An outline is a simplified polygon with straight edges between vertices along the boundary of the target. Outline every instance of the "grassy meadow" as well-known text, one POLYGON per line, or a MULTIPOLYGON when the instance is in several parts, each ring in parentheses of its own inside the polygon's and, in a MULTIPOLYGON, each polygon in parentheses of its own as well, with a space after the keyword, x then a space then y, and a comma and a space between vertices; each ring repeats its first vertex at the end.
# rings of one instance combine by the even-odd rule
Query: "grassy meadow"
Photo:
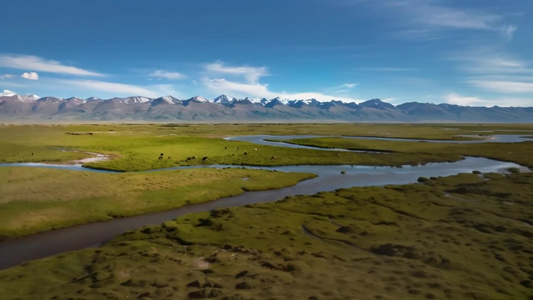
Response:
POLYGON ((529 173, 503 175, 494 173, 483 175, 469 174, 431 179, 422 184, 376 187, 361 187, 322 193, 311 196, 290 197, 278 202, 192 214, 168 221, 159 226, 149 226, 120 235, 103 247, 71 252, 31 262, 0 272, 0 295, 11 295, 7 299, 183 299, 187 298, 252 299, 530 299, 533 286, 533 228, 533 205, 533 175, 529 173))
POLYGON ((183 206, 209 201, 228 196, 237 195, 246 191, 276 189, 295 184, 302 180, 313 178, 315 174, 273 172, 260 170, 228 169, 196 169, 142 173, 130 173, 112 174, 39 168, 17 167, 1 167, 0 172, 0 212, 0 239, 6 239, 73 225, 166 210, 183 206))
MULTIPOLYGON (((513 170, 508 174, 461 174, 456 176, 420 179, 420 183, 380 187, 359 187, 305 196, 289 197, 281 201, 192 214, 122 234, 102 247, 79 250, 29 262, 0 272, 0 299, 295 299, 533 299, 533 174, 513 170)), ((247 165, 340 164, 387 165, 392 166, 458 160, 465 155, 487 157, 533 167, 533 142, 511 143, 456 144, 326 138, 293 140, 289 142, 305 145, 363 150, 381 150, 389 153, 358 153, 274 147, 224 140, 228 136, 261 134, 284 135, 331 135, 372 136, 429 139, 457 139, 456 134, 533 134, 533 125, 508 124, 115 124, 80 124, 76 125, 0 125, 0 163, 19 162, 65 163, 87 157, 93 152, 109 155, 110 160, 88 164, 91 168, 123 171, 115 174, 26 167, 0 167, 0 239, 8 239, 67 226, 170 209, 254 190, 274 189, 296 184, 315 175, 240 169, 198 169, 146 172, 134 172, 184 165, 220 164, 247 165)))
MULTIPOLYGON (((341 152, 331 153, 318 150, 298 149, 253 145, 249 143, 234 141, 227 141, 221 138, 230 136, 260 134, 287 135, 296 134, 371 136, 433 139, 457 139, 456 134, 491 134, 493 130, 501 130, 496 133, 517 134, 532 134, 533 126, 517 124, 485 125, 469 124, 446 124, 442 125, 428 124, 215 124, 87 124, 85 125, 8 125, 0 126, 0 162, 64 162, 90 155, 82 153, 56 151, 61 149, 96 152, 110 155, 113 160, 87 164, 88 167, 121 171, 138 171, 184 165, 223 164, 270 166, 275 165, 330 164, 399 165, 424 163, 432 161, 454 161, 460 159, 460 155, 472 155, 470 149, 477 150, 477 145, 466 147, 459 147, 450 153, 446 151, 436 152, 432 149, 418 148, 412 143, 404 150, 388 155, 341 152), (162 152, 164 159, 158 159, 162 152)), ((389 150, 386 143, 382 150, 389 150)))

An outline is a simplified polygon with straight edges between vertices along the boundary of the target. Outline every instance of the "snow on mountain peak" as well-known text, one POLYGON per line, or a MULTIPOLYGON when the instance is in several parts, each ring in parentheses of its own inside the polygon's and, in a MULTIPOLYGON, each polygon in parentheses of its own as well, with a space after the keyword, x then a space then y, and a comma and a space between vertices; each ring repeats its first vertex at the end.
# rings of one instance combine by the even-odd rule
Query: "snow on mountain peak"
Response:
POLYGON ((3 93, 0 93, 0 96, 12 96, 16 95, 16 93, 12 91, 5 89, 4 88, 3 93))
POLYGON ((29 103, 34 102, 40 98, 39 96, 33 94, 23 95, 19 95, 9 90, 4 90, 3 93, 0 93, 0 97, 2 97, 3 96, 12 98, 12 99, 17 101, 29 103))
POLYGON ((286 98, 282 98, 279 96, 277 97, 276 97, 272 99, 271 98, 271 102, 273 101, 277 101, 283 103, 281 104, 287 105, 291 100, 286 98))
POLYGON ((262 100, 264 99, 259 98, 255 98, 245 97, 247 98, 243 99, 251 102, 255 104, 263 104, 262 100))
POLYGON ((223 94, 217 97, 213 100, 214 103, 223 104, 229 104, 235 100, 237 99, 228 96, 223 94))
POLYGON ((206 103, 210 101, 209 100, 201 96, 194 96, 196 97, 193 97, 190 99, 194 101, 206 103))
POLYGON ((22 96, 29 100, 33 100, 34 101, 40 98, 40 97, 34 94, 28 94, 30 95, 22 96))
POLYGON ((129 102, 136 103, 143 103, 150 102, 151 100, 151 99, 146 97, 140 96, 136 96, 132 97, 129 97, 129 102))

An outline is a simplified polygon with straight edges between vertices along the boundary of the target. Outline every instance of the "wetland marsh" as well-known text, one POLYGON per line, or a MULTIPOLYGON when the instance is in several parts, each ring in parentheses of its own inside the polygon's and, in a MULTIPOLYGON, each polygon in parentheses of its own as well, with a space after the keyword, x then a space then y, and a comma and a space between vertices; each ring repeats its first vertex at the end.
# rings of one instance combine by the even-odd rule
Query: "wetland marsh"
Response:
MULTIPOLYGON (((64 230, 72 232, 71 248, 50 246, 54 251, 30 259, 99 244, 126 230, 133 230, 118 236, 104 246, 80 250, 29 262, 0 272, 0 291, 7 299, 64 297, 118 299, 126 297, 151 298, 218 298, 222 299, 275 298, 328 299, 364 298, 450 298, 527 299, 533 277, 531 249, 533 189, 529 168, 533 166, 531 140, 475 141, 480 138, 501 135, 532 136, 532 125, 490 125, 456 124, 451 125, 361 124, 194 124, 96 124, 92 125, 0 126, 0 190, 5 196, 0 204, 0 235, 6 240, 0 246, 16 254, 18 246, 39 236, 19 237, 40 232, 51 237, 61 233, 47 230, 92 222, 114 220, 98 224, 82 225, 96 238, 76 241, 76 226, 64 230), (231 137, 251 135, 258 136, 284 136, 283 142, 256 143, 231 137), (86 152, 109 156, 110 160, 71 166, 62 164, 90 157, 86 152), (149 223, 129 222, 130 226, 94 230, 98 225, 135 219, 135 215, 149 223), (59 169, 10 165, 10 163, 53 163, 59 169), (182 275, 170 277, 170 265, 182 275), (29 275, 36 269, 45 271, 39 276, 29 275), (390 138, 425 140, 415 142, 390 138), (140 229, 133 229, 144 224, 154 224, 140 229), (249 205, 283 199, 279 202, 249 205), (185 206, 182 211, 172 209, 185 206)), ((17 265, 7 257, 5 266, 17 265)))

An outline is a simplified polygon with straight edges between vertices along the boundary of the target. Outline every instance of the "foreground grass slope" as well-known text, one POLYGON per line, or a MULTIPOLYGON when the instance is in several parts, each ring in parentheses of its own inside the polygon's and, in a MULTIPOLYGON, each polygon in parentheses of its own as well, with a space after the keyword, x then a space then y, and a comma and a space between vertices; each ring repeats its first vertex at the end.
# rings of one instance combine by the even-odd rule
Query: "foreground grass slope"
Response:
POLYGON ((243 299, 530 299, 533 291, 533 201, 533 173, 504 175, 493 173, 482 176, 471 174, 431 179, 422 184, 344 189, 312 196, 291 197, 275 203, 262 204, 189 215, 155 226, 145 227, 119 236, 103 247, 72 252, 32 262, 0 272, 0 295, 5 299, 175 299, 196 298, 243 299))
POLYGON ((314 174, 273 172, 261 170, 227 169, 196 169, 142 173, 111 174, 38 168, 16 167, 1 167, 0 175, 0 239, 11 238, 62 227, 91 222, 103 221, 118 217, 123 217, 170 209, 192 204, 215 200, 222 197, 240 194, 245 191, 275 189, 296 184, 303 179, 314 178, 314 174))

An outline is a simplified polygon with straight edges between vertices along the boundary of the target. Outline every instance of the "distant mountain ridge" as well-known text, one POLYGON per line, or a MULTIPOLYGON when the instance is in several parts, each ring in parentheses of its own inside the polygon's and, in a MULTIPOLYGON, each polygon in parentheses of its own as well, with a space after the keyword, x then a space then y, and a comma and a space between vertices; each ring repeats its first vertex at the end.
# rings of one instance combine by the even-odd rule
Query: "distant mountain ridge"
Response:
POLYGON ((367 100, 358 104, 332 100, 328 102, 322 102, 315 99, 305 99, 291 100, 278 97, 271 99, 246 98, 242 99, 221 95, 212 100, 197 96, 187 99, 178 99, 169 95, 157 98, 138 96, 120 98, 102 99, 95 97, 84 99, 74 97, 66 99, 55 97, 39 97, 35 95, 23 96, 14 94, 0 97, 0 121, 4 120, 97 121, 124 121, 131 120, 164 121, 220 122, 228 121, 271 122, 277 121, 290 122, 336 121, 359 122, 500 122, 529 123, 533 122, 533 107, 477 107, 441 104, 410 102, 396 106, 378 99, 367 100))

